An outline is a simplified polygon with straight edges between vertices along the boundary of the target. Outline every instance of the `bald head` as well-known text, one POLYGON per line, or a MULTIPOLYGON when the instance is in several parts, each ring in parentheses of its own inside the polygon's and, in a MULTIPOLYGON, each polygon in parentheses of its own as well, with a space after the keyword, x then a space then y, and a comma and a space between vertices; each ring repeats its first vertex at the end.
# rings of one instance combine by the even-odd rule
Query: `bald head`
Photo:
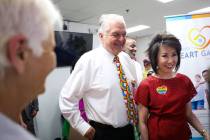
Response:
POLYGON ((135 59, 136 51, 137 51, 136 42, 135 40, 131 38, 127 38, 126 41, 125 46, 124 44, 123 51, 125 52, 133 59, 135 59))

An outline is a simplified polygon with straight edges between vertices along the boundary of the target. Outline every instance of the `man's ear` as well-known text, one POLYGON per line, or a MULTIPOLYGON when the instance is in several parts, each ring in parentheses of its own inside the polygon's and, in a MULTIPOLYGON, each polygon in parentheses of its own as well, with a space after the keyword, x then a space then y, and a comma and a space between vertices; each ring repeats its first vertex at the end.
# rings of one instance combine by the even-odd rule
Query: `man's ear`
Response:
POLYGON ((98 36, 99 34, 99 38, 103 38, 103 33, 99 33, 98 36))
POLYGON ((7 45, 7 56, 10 63, 15 69, 18 73, 22 73, 24 72, 26 56, 27 52, 26 53, 27 49, 27 41, 25 36, 21 35, 16 35, 14 36, 13 36, 8 40, 7 45))

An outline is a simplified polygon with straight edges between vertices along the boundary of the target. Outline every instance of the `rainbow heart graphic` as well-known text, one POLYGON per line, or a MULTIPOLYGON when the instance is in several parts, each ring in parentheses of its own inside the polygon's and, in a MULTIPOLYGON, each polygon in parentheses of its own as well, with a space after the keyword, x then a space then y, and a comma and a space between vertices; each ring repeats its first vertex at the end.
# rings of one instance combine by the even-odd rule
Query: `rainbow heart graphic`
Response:
POLYGON ((161 86, 156 88, 157 93, 163 95, 167 93, 167 86, 163 85, 161 86))
POLYGON ((196 48, 196 49, 201 50, 203 50, 204 49, 210 45, 210 26, 205 26, 200 29, 196 28, 194 28, 190 29, 189 34, 188 32, 188 37, 191 42, 196 48))

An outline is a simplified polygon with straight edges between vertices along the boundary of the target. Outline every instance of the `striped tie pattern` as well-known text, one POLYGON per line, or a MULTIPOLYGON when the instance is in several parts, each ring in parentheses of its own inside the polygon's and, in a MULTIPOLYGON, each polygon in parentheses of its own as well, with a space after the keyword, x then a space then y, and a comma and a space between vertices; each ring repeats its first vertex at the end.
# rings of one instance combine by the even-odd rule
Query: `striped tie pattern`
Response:
POLYGON ((134 98, 127 81, 127 79, 124 72, 122 68, 122 66, 119 60, 119 57, 117 56, 114 57, 114 62, 117 68, 118 74, 120 81, 120 87, 122 91, 122 96, 123 94, 125 104, 127 109, 127 114, 129 123, 134 124, 132 125, 137 125, 137 119, 138 119, 136 107, 134 103, 134 98))

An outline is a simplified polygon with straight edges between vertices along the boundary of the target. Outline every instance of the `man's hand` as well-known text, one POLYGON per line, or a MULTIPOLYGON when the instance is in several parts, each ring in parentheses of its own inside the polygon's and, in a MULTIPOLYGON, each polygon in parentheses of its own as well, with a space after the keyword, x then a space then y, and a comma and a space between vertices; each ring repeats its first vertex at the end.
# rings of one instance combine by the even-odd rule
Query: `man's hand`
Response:
POLYGON ((89 140, 93 140, 95 134, 95 130, 92 126, 91 129, 90 127, 86 133, 85 133, 84 137, 88 139, 89 140))

